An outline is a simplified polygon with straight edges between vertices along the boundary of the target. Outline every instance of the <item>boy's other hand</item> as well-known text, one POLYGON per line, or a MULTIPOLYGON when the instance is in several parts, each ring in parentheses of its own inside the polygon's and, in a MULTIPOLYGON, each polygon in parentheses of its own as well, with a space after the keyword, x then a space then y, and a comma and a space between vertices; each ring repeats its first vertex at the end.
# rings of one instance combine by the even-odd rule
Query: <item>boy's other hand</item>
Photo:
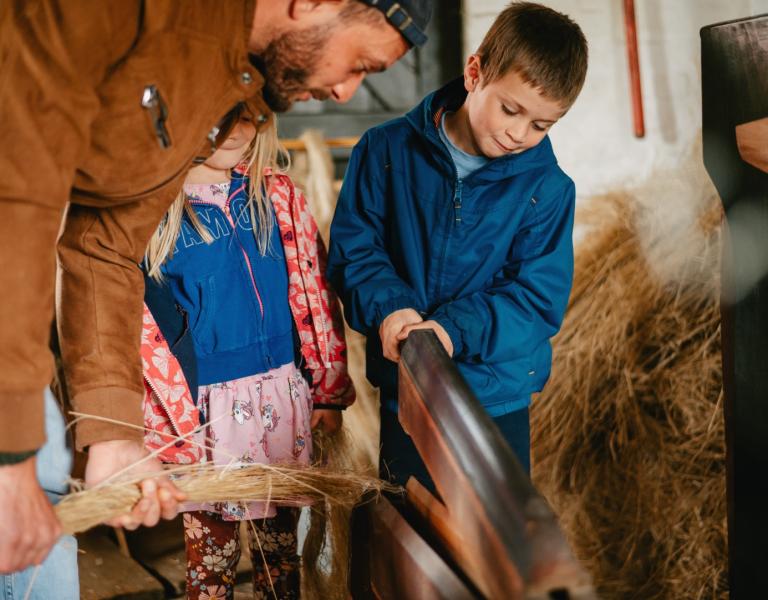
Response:
POLYGON ((319 428, 326 434, 334 434, 341 428, 343 419, 342 411, 334 409, 316 409, 312 411, 311 422, 311 429, 313 430, 319 428))
POLYGON ((398 342, 399 341, 405 340, 412 331, 419 329, 430 329, 434 331, 443 346, 450 357, 452 357, 454 348, 450 337, 444 328, 438 322, 431 320, 427 320, 420 323, 408 325, 397 335, 398 342))
POLYGON ((394 362, 398 362, 400 358, 399 344, 407 335, 401 338, 399 336, 404 329, 410 325, 421 323, 423 319, 416 310, 409 308, 396 311, 388 315, 382 322, 379 329, 379 334, 382 344, 383 357, 394 362))

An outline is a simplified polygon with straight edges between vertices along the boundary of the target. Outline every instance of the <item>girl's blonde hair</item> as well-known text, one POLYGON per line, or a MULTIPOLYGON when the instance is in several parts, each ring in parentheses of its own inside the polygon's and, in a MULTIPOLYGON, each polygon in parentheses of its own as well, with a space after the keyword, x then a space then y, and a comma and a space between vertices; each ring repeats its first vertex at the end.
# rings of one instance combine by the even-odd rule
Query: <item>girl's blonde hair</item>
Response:
MULTIPOLYGON (((270 246, 272 227, 272 212, 269 205, 269 192, 267 179, 265 175, 265 170, 282 171, 288 168, 289 158, 287 151, 281 146, 277 134, 276 120, 274 114, 255 136, 245 153, 238 169, 244 170, 250 178, 247 203, 259 252, 265 256, 270 246)), ((207 244, 214 240, 210 233, 202 224, 188 201, 186 194, 181 190, 150 240, 145 255, 145 264, 148 275, 158 282, 163 280, 161 267, 173 254, 185 214, 196 231, 207 244)), ((238 220, 242 217, 244 211, 233 217, 238 220)))

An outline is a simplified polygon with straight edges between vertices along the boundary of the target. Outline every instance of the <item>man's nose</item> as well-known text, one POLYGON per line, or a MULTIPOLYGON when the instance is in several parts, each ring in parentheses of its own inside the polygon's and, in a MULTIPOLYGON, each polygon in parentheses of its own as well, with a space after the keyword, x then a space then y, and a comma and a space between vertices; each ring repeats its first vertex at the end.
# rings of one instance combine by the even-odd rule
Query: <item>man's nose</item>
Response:
POLYGON ((351 99, 361 84, 365 76, 365 73, 358 73, 348 78, 342 82, 332 87, 332 98, 338 103, 345 103, 351 99))

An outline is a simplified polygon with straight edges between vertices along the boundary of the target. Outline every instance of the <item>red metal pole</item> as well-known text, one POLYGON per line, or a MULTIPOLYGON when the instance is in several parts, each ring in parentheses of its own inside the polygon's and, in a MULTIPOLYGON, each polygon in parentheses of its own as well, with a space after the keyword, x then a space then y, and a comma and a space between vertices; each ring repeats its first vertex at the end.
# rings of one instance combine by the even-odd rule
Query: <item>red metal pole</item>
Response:
POLYGON ((640 75, 637 38, 634 0, 624 0, 624 5, 626 37, 633 111, 634 131, 636 137, 640 138, 644 137, 645 133, 644 116, 640 75))

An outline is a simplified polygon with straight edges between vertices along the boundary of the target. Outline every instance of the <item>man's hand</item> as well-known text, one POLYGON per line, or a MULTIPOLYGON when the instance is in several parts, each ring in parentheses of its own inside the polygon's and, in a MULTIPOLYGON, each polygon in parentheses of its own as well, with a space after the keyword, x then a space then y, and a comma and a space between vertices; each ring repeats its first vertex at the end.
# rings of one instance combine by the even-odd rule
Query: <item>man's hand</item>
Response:
POLYGON ((38 483, 35 470, 36 456, 19 463, 0 467, 0 574, 6 574, 18 571, 30 566, 42 563, 62 533, 61 526, 48 499, 38 483))
MULTIPOLYGON (((155 477, 140 481, 140 486, 143 498, 139 501, 130 513, 114 519, 107 524, 132 530, 141 525, 152 527, 157 524, 160 518, 171 519, 175 517, 178 511, 178 503, 186 498, 166 477, 155 477)), ((96 443, 90 446, 85 476, 86 487, 92 487, 136 462, 146 457, 149 453, 138 443, 125 440, 117 440, 96 443)), ((162 465, 158 459, 151 458, 128 470, 125 474, 134 475, 145 473, 156 473, 162 470, 162 465)))
POLYGON ((419 323, 406 326, 397 336, 397 341, 404 341, 412 331, 419 329, 430 329, 434 331, 445 349, 449 356, 452 357, 454 349, 452 342, 447 332, 437 321, 429 320, 419 323))
POLYGON ((396 311, 387 316, 382 322, 379 329, 379 335, 382 345, 383 356, 396 363, 400 358, 399 343, 400 339, 405 339, 406 336, 402 338, 397 338, 405 328, 410 325, 420 323, 424 320, 414 309, 407 308, 396 311))
POLYGON ((312 411, 311 422, 311 429, 315 429, 319 427, 324 433, 329 434, 335 433, 341 428, 343 419, 342 411, 334 409, 316 409, 312 411))

